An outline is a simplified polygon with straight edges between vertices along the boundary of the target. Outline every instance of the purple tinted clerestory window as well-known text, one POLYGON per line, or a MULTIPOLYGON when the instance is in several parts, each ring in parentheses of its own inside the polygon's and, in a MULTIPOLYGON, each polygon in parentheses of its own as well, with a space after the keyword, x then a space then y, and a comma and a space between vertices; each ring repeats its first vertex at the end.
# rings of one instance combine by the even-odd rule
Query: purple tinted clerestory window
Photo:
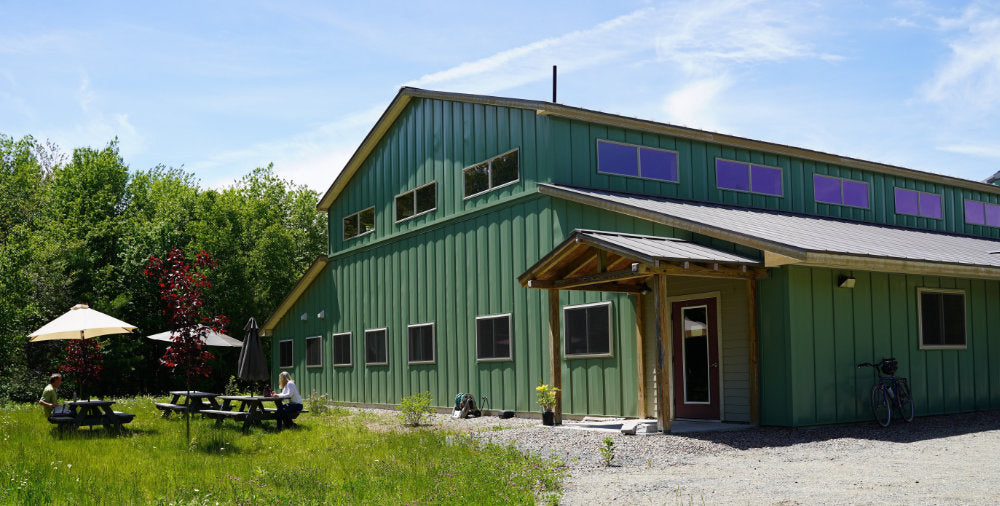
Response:
POLYGON ((817 202, 833 204, 842 204, 841 185, 841 180, 836 178, 829 177, 816 174, 814 177, 814 198, 817 202))
POLYGON ((859 181, 843 180, 843 205, 869 209, 869 196, 868 183, 859 181))
POLYGON ((985 204, 981 202, 971 201, 967 200, 964 202, 965 222, 970 224, 985 225, 985 204))
POLYGON ((895 207, 896 213, 914 215, 919 215, 918 192, 901 188, 895 188, 894 194, 895 198, 895 207))
POLYGON ((723 189, 750 191, 750 181, 749 166, 747 163, 716 159, 716 165, 717 187, 723 189))
POLYGON ((751 192, 778 196, 782 196, 782 182, 780 169, 756 165, 750 165, 751 181, 751 192))
POLYGON ((638 160, 636 147, 598 140, 598 168, 599 172, 623 175, 634 176, 638 176, 638 160))
POLYGON ((640 148, 639 152, 640 164, 640 177, 674 182, 678 182, 678 164, 677 153, 655 149, 647 148, 640 148))
POLYGON ((925 193, 921 192, 919 195, 919 204, 920 216, 925 217, 939 219, 942 217, 942 201, 941 196, 937 194, 925 193))
POLYGON ((986 225, 996 227, 1000 227, 1000 206, 990 204, 985 205, 986 225))

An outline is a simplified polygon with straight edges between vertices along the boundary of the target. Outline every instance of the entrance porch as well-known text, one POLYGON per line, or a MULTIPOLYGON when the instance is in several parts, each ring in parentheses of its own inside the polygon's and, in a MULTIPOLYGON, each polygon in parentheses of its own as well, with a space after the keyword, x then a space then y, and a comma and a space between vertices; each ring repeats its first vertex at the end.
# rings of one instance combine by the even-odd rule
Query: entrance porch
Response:
MULTIPOLYGON (((634 335, 621 338, 635 338, 637 381, 636 394, 638 418, 655 417, 660 431, 670 432, 673 419, 740 421, 756 424, 759 420, 756 318, 756 279, 766 275, 761 261, 674 238, 577 230, 518 278, 525 288, 545 289, 548 293, 548 329, 550 384, 563 390, 562 369, 564 334, 560 312, 559 291, 568 290, 630 293, 637 314, 634 335)), ((561 423, 562 403, 555 406, 556 423, 561 423)))

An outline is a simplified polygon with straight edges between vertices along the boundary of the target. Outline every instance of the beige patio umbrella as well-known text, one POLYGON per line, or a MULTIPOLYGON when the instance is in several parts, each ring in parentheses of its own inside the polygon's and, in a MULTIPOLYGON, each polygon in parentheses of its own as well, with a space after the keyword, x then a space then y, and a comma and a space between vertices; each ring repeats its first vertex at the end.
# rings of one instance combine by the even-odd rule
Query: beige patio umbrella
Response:
MULTIPOLYGON (((244 344, 237 339, 234 338, 227 335, 209 330, 204 339, 204 344, 208 346, 231 347, 240 347, 244 344)), ((147 336, 148 339, 171 342, 172 331, 167 331, 152 335, 147 336)), ((202 327, 200 324, 198 327, 202 327)))
POLYGON ((30 334, 31 342, 54 340, 88 339, 104 335, 130 333, 136 330, 135 326, 89 308, 88 304, 78 304, 69 311, 30 334))

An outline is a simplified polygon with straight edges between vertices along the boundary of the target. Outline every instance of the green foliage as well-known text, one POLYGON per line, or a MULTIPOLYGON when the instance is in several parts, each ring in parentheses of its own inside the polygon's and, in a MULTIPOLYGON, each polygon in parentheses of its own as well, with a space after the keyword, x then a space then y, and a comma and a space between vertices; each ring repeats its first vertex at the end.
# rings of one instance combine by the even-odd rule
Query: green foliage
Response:
MULTIPOLYGON (((18 141, 0 134, 0 377, 24 379, 23 383, 0 382, 0 399, 35 400, 46 382, 35 380, 55 371, 64 359, 61 343, 27 343, 27 334, 81 302, 138 326, 144 335, 168 329, 155 287, 144 281, 142 270, 149 255, 163 256, 172 248, 210 252, 221 266, 209 277, 214 286, 212 298, 206 301, 207 312, 230 316, 229 334, 239 336, 250 315, 264 320, 316 257, 327 250, 325 215, 315 209, 318 193, 276 177, 271 166, 256 169, 228 188, 203 190, 194 176, 181 169, 161 167, 133 172, 119 154, 117 140, 101 148, 79 148, 66 158, 55 146, 26 137, 18 141)), ((177 378, 159 364, 165 344, 132 337, 112 336, 102 340, 104 372, 94 391, 102 395, 160 392, 178 387, 177 378)), ((194 387, 221 391, 224 379, 234 372, 238 350, 222 349, 215 367, 221 373, 194 387)))
POLYGON ((415 427, 420 425, 425 417, 435 411, 431 408, 432 398, 431 394, 428 390, 428 392, 416 393, 410 396, 403 397, 399 406, 401 413, 401 418, 404 425, 415 427))
POLYGON ((546 384, 541 384, 536 387, 536 395, 539 406, 545 411, 551 411, 557 402, 558 396, 560 389, 546 384))
POLYGON ((320 394, 314 389, 311 394, 305 398, 305 407, 307 410, 315 415, 323 415, 330 412, 331 405, 329 397, 327 394, 320 394))
POLYGON ((610 466, 615 456, 614 440, 610 437, 607 437, 602 440, 603 446, 599 447, 602 458, 603 465, 606 467, 610 466))
POLYGON ((114 409, 137 414, 124 435, 114 437, 100 430, 58 433, 45 421, 37 405, 11 405, 0 412, 0 504, 371 504, 527 504, 557 500, 566 471, 562 462, 523 454, 512 446, 493 446, 434 430, 390 432, 367 429, 367 417, 302 415, 298 420, 303 430, 275 432, 269 428, 244 435, 231 421, 218 430, 211 419, 192 419, 193 445, 183 442, 178 419, 162 419, 153 405, 157 398, 120 399, 114 409))

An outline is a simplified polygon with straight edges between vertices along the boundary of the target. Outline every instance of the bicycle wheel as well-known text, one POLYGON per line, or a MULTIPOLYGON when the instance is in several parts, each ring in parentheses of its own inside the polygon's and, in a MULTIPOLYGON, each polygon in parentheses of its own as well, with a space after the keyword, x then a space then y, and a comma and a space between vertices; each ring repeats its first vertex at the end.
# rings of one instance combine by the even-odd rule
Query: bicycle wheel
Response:
POLYGON ((883 427, 887 427, 891 421, 891 408, 889 402, 888 395, 883 385, 879 384, 872 387, 871 394, 871 406, 873 414, 877 422, 883 427))
POLYGON ((896 407, 899 412, 900 417, 907 422, 911 422, 914 417, 914 406, 912 396, 908 384, 905 380, 896 381, 897 405, 896 407))

